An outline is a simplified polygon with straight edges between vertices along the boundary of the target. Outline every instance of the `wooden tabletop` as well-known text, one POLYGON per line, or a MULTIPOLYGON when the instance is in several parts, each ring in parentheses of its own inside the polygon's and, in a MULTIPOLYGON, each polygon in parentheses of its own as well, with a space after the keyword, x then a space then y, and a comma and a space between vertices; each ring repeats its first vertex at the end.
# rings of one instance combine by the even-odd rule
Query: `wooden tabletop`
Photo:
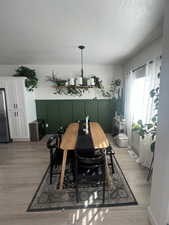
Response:
MULTIPOLYGON (((77 140, 78 134, 79 123, 71 123, 66 130, 65 134, 63 136, 60 148, 64 150, 74 150, 76 147, 77 140)), ((94 122, 90 122, 90 129, 93 142, 94 148, 96 149, 101 148, 105 148, 109 147, 109 143, 105 134, 103 130, 99 124, 100 123, 94 122)))

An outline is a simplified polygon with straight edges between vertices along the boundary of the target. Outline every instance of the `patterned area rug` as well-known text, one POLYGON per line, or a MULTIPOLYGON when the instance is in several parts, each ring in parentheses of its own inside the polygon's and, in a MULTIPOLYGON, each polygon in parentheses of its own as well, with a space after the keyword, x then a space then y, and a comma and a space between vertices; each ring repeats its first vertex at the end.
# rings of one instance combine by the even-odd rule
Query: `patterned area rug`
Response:
POLYGON ((79 191, 80 202, 78 204, 76 201, 75 189, 74 185, 72 171, 68 163, 65 174, 64 187, 63 191, 58 189, 59 185, 60 172, 60 168, 56 168, 55 174, 53 178, 53 183, 54 184, 50 185, 49 180, 49 167, 44 175, 40 184, 29 206, 27 211, 41 211, 52 210, 71 209, 86 208, 103 207, 107 207, 129 205, 136 205, 137 202, 128 184, 118 163, 114 156, 114 162, 115 172, 113 175, 110 168, 112 167, 108 168, 110 177, 109 178, 110 182, 106 181, 105 201, 103 205, 102 198, 102 185, 98 183, 87 183, 83 182, 80 186, 79 191))

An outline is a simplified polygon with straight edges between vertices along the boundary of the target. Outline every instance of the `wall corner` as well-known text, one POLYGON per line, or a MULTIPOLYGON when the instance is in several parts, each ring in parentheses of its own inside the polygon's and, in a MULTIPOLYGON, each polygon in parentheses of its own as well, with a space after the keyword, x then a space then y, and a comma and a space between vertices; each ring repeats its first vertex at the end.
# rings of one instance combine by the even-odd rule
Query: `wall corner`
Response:
POLYGON ((152 225, 159 225, 157 222, 157 221, 154 215, 153 214, 153 213, 150 206, 146 209, 148 209, 148 217, 151 224, 152 225))

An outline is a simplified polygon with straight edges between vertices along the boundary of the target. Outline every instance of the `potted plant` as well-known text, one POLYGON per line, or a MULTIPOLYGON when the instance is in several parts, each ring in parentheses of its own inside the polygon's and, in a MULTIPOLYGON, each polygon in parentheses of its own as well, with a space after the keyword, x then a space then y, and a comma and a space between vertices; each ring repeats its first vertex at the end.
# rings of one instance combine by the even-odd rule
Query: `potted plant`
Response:
POLYGON ((30 91, 33 91, 35 87, 36 88, 37 88, 38 80, 37 75, 36 77, 36 73, 34 69, 30 69, 30 68, 24 66, 20 66, 16 71, 16 72, 17 73, 12 76, 19 77, 26 77, 25 84, 26 88, 30 91))

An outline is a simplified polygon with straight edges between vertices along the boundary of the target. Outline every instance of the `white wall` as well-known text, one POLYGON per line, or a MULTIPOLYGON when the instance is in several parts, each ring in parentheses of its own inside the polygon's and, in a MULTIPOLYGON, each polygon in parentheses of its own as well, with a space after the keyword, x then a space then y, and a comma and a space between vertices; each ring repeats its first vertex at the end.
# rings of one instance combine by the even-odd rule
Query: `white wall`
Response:
POLYGON ((162 55, 162 37, 154 41, 149 45, 144 47, 140 52, 128 60, 127 61, 123 66, 124 74, 125 75, 131 70, 140 66, 140 65, 144 65, 147 61, 150 61, 159 56, 162 55))
MULTIPOLYGON (((58 77, 61 78, 66 78, 76 77, 80 75, 80 65, 24 65, 36 70, 38 78, 39 78, 39 83, 38 87, 35 91, 35 95, 36 99, 79 99, 79 97, 74 96, 60 95, 56 95, 52 93, 54 93, 54 89, 52 87, 52 83, 45 81, 47 80, 47 76, 51 76, 52 71, 55 71, 58 77)), ((88 77, 86 76, 93 74, 99 77, 100 77, 103 82, 103 84, 107 90, 110 88, 110 84, 112 80, 118 78, 122 78, 123 74, 122 73, 122 67, 119 65, 85 65, 84 70, 84 76, 88 77)), ((18 66, 16 65, 0 65, 0 76, 10 76, 14 74, 18 66)), ((94 88, 95 89, 90 89, 89 92, 85 92, 80 98, 83 99, 91 99, 95 97, 99 98, 103 98, 99 91, 94 88)))
POLYGON ((151 220, 152 220, 153 224, 162 225, 166 225, 169 221, 169 212, 168 208, 169 204, 169 99, 169 42, 169 1, 166 1, 165 12, 164 38, 163 43, 163 51, 162 66, 160 86, 160 98, 159 127, 158 138, 156 146, 156 150, 154 166, 154 171, 152 181, 151 202, 149 210, 151 220))

